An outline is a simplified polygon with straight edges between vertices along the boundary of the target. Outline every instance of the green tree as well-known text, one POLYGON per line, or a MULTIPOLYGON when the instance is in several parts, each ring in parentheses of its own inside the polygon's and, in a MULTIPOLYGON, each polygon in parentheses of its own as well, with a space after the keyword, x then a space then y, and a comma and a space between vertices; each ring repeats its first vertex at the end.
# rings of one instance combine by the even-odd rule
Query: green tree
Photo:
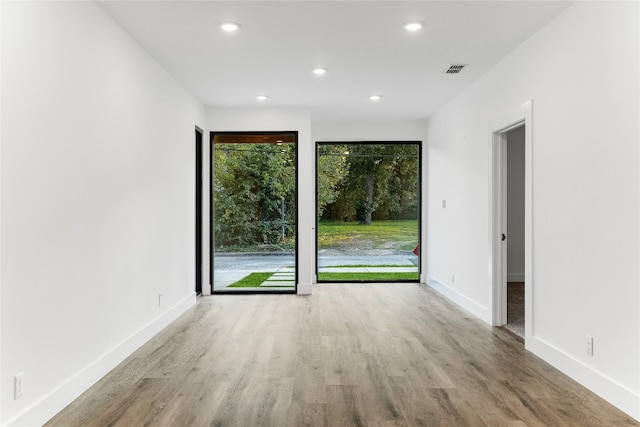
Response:
POLYGON ((295 230, 295 144, 260 144, 238 143, 236 144, 214 144, 214 178, 215 242, 218 249, 226 246, 255 249, 260 245, 280 245, 290 240, 295 230))
POLYGON ((419 147, 415 144, 398 144, 393 147, 393 153, 387 166, 386 179, 386 190, 387 194, 382 200, 375 214, 375 219, 414 219, 418 217, 419 199, 418 186, 419 164, 418 158, 419 154, 419 147))
POLYGON ((349 172, 346 160, 347 147, 343 145, 337 145, 328 144, 319 146, 318 150, 317 191, 317 213, 318 219, 322 217, 326 207, 336 201, 340 193, 342 185, 347 177, 349 172))
POLYGON ((417 144, 364 144, 349 144, 346 148, 349 153, 346 157, 346 166, 348 170, 348 179, 342 180, 335 192, 337 196, 334 202, 325 207, 330 218, 348 221, 357 219, 363 224, 371 224, 372 219, 417 219, 418 196, 418 157, 419 149, 417 144))

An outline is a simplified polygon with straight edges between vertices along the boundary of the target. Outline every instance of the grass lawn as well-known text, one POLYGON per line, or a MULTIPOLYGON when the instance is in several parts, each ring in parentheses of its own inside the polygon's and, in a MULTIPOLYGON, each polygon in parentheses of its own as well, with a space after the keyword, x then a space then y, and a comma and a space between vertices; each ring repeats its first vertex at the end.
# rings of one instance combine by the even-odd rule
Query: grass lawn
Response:
POLYGON ((362 268, 373 267, 415 267, 415 265, 410 263, 408 264, 377 264, 373 265, 367 264, 358 264, 340 265, 336 265, 326 266, 326 268, 359 268, 364 267, 362 268))
POLYGON ((337 272, 328 272, 324 273, 318 273, 318 281, 352 281, 356 282, 365 281, 374 281, 378 282, 391 281, 404 281, 419 280, 419 273, 415 272, 347 272, 343 273, 337 272))
POLYGON ((232 284, 227 287, 232 288, 257 287, 258 287, 264 282, 274 274, 271 272, 254 272, 232 284))
POLYGON ((318 226, 318 249, 333 249, 357 247, 363 249, 382 249, 413 250, 418 243, 418 220, 386 220, 384 221, 373 221, 371 225, 362 225, 355 221, 351 222, 333 221, 319 221, 318 226))
POLYGON ((270 284, 272 281, 271 287, 277 286, 282 287, 293 287, 293 280, 289 278, 282 278, 274 277, 274 272, 254 272, 232 284, 226 287, 231 288, 250 288, 261 287, 259 286, 270 278, 270 284), (276 285, 275 281, 276 282, 282 282, 282 284, 276 285))

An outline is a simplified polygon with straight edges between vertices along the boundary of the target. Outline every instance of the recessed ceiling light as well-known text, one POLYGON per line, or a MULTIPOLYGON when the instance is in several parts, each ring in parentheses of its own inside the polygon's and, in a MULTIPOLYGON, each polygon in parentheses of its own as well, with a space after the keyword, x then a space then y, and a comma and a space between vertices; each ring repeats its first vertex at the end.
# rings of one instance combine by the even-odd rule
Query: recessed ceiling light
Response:
POLYGON ((262 101, 266 101, 268 98, 268 96, 264 95, 257 95, 256 98, 257 100, 262 101))
POLYGON ((240 28, 240 24, 231 22, 225 22, 220 24, 220 28, 228 32, 233 32, 239 29, 240 28))
POLYGON ((325 68, 315 68, 314 70, 313 68, 313 73, 318 76, 323 75, 327 72, 327 69, 325 68))
POLYGON ((383 97, 380 95, 374 94, 376 95, 372 95, 368 98, 373 101, 377 101, 381 99, 383 97))
POLYGON ((404 28, 409 31, 417 31, 423 28, 424 24, 423 22, 415 21, 411 21, 413 22, 408 22, 404 24, 404 28))

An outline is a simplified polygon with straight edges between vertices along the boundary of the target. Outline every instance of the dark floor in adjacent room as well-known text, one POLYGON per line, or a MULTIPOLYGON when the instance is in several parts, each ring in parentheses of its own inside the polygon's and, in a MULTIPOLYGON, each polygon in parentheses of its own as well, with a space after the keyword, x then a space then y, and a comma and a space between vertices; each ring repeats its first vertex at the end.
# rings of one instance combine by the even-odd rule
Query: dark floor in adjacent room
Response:
POLYGON ((507 322, 505 328, 524 339, 525 333, 525 282, 509 282, 507 289, 507 322))
POLYGON ((315 284, 312 296, 280 295, 223 295, 199 298, 197 304, 53 418, 47 427, 161 426, 182 427, 215 426, 323 426, 334 427, 357 426, 580 426, 639 426, 636 421, 524 349, 517 337, 503 329, 490 327, 424 285, 414 283, 368 284, 315 284))

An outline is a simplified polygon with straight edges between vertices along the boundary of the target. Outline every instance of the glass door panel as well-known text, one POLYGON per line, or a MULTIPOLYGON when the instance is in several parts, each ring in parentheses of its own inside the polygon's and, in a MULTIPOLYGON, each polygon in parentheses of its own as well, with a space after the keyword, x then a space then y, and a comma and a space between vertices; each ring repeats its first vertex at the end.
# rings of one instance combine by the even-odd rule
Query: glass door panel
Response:
POLYGON ((320 143, 317 147, 317 278, 319 282, 361 282, 420 281, 420 246, 420 142, 368 143, 320 143))
POLYGON ((213 292, 275 292, 280 293, 295 292, 297 280, 296 267, 297 207, 296 132, 280 133, 214 133, 212 140, 212 201, 212 264, 213 292))

